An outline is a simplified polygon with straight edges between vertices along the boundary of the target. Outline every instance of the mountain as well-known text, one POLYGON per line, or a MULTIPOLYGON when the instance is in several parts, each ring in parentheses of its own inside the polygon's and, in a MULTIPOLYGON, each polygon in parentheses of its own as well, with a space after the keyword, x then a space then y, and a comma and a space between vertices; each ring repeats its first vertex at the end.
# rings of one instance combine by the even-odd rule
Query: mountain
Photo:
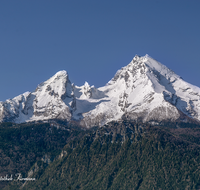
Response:
POLYGON ((1 181, 0 185, 0 189, 7 190, 55 190, 59 189, 86 190, 124 190, 135 189, 140 190, 153 189, 157 190, 186 189, 195 190, 200 189, 200 125, 185 123, 180 123, 180 129, 170 123, 164 126, 155 126, 145 123, 126 121, 113 121, 100 128, 98 127, 86 130, 70 125, 60 125, 55 126, 49 123, 38 123, 10 124, 9 128, 7 123, 0 124, 0 131, 1 147, 0 152, 1 158, 0 163, 0 176, 12 175, 15 180, 9 181, 1 181), (16 173, 21 173, 22 178, 36 179, 28 181, 16 180, 16 173))
POLYGON ((34 92, 27 92, 12 99, 7 100, 4 102, 0 102, 0 121, 5 122, 9 121, 11 122, 20 123, 32 121, 58 119, 77 122, 81 125, 89 128, 93 126, 102 126, 111 121, 125 119, 144 122, 179 121, 187 122, 194 121, 200 122, 200 88, 192 85, 186 82, 179 76, 162 64, 147 55, 141 57, 136 55, 130 63, 126 66, 117 71, 115 75, 105 86, 98 88, 91 86, 86 82, 83 86, 75 86, 69 79, 67 71, 60 71, 52 77, 38 86, 34 92))

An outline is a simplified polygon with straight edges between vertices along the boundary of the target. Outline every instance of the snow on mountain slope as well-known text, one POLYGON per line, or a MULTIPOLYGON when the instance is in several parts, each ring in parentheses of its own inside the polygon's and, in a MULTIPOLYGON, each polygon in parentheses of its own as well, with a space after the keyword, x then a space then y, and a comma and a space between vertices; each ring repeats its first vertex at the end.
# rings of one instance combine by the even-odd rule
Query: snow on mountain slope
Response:
MULTIPOLYGON (((27 122, 25 121, 43 120, 55 118, 65 119, 70 120, 71 118, 71 112, 70 108, 71 108, 74 97, 73 96, 73 88, 66 71, 60 71, 52 77, 46 81, 40 84, 34 92, 25 94, 15 98, 11 100, 7 100, 3 104, 2 109, 0 106, 0 110, 5 110, 6 107, 7 112, 11 113, 11 116, 14 114, 15 117, 11 117, 10 116, 5 117, 5 114, 1 114, 2 116, 1 120, 4 121, 5 119, 11 121, 18 123, 27 122), (18 105, 22 104, 22 106, 18 105)), ((1 111, 4 112, 6 111, 1 111)))
POLYGON ((25 106, 25 103, 30 92, 25 92, 25 93, 18 96, 12 99, 9 99, 4 102, 0 102, 0 122, 5 121, 13 121, 14 119, 19 117, 20 115, 21 110, 23 110, 25 106))
POLYGON ((200 120, 200 89, 184 81, 172 71, 165 66, 151 58, 151 57, 147 55, 143 57, 135 56, 133 60, 125 67, 119 70, 106 86, 99 88, 99 90, 105 93, 105 96, 95 109, 83 114, 86 126, 97 125, 101 125, 113 120, 117 120, 123 118, 138 120, 145 122, 150 121, 163 121, 161 120, 173 121, 178 120, 183 114, 195 119, 200 120))
POLYGON ((55 119, 55 118, 64 119, 68 121, 73 120, 79 121, 81 125, 88 127, 96 125, 101 126, 110 121, 124 118, 146 122, 167 120, 168 121, 184 120, 186 123, 189 117, 200 121, 200 88, 192 85, 186 82, 168 68, 147 55, 143 57, 135 56, 131 62, 126 66, 117 71, 115 75, 105 86, 98 88, 91 86, 86 82, 83 86, 77 86, 71 83, 69 79, 66 71, 60 71, 48 80, 38 86, 35 92, 28 92, 10 100, 4 102, 0 102, 0 121, 11 121, 19 123, 29 121, 55 119))
POLYGON ((161 69, 162 65, 157 64, 155 61, 154 66, 150 61, 151 65, 147 65, 146 63, 150 58, 146 56, 142 58, 135 56, 131 63, 125 67, 121 69, 115 74, 114 78, 109 81, 107 85, 98 89, 104 92, 106 96, 105 100, 98 105, 95 110, 92 110, 88 113, 84 114, 84 121, 86 121, 86 126, 89 122, 91 126, 92 125, 101 125, 106 123, 112 120, 117 120, 126 115, 127 118, 146 121, 168 119, 173 120, 178 119, 179 115, 178 110, 173 106, 169 103, 165 101, 162 93, 165 89, 158 81, 154 75, 151 67, 161 69), (162 110, 160 114, 153 114, 153 111, 157 112, 160 107, 165 108, 166 111, 162 110))

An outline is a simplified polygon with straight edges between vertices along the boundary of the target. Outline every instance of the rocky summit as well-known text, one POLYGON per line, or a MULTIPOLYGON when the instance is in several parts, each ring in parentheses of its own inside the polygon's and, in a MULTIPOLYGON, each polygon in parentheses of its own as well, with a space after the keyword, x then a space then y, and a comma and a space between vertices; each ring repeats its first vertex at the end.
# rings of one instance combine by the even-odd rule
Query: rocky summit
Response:
POLYGON ((123 119, 152 123, 166 121, 200 122, 200 88, 186 82, 179 76, 162 64, 147 55, 141 57, 136 55, 130 63, 126 66, 117 71, 115 75, 105 86, 98 88, 91 86, 86 82, 83 86, 77 86, 71 83, 67 71, 60 71, 46 81, 40 84, 34 92, 26 92, 12 99, 9 99, 4 102, 0 102, 0 122, 8 122, 20 123, 34 121, 59 119, 67 121, 76 121, 81 125, 88 128, 95 126, 102 126, 111 121, 115 121, 123 119))

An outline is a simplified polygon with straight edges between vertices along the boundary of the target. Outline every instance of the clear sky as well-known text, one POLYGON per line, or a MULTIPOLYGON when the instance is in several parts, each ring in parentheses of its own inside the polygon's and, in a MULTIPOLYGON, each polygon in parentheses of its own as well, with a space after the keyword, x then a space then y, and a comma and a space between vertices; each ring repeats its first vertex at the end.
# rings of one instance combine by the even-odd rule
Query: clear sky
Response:
POLYGON ((129 63, 136 54, 143 56, 147 54, 157 60, 171 69, 185 80, 190 83, 200 87, 200 0, 110 0, 0 0, 0 7, 0 101, 4 101, 9 98, 12 98, 27 91, 34 91, 38 84, 46 80, 60 70, 66 70, 69 74, 71 82, 77 85, 83 85, 86 80, 91 85, 99 87, 104 85, 113 77, 117 70, 129 63))

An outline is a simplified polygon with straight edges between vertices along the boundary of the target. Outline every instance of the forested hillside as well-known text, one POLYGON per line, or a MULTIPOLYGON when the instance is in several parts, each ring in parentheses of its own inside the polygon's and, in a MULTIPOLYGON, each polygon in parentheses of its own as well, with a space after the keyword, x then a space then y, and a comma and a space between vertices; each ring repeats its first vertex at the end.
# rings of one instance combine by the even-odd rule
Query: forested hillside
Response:
MULTIPOLYGON (((55 141, 49 141, 51 145, 51 149, 41 146, 42 152, 28 165, 33 167, 28 171, 34 173, 29 176, 37 180, 28 182, 24 185, 22 189, 85 189, 149 189, 196 189, 200 188, 200 133, 200 129, 198 125, 186 124, 188 125, 167 123, 163 126, 153 126, 146 124, 142 124, 123 121, 121 122, 113 122, 101 128, 94 128, 88 131, 73 129, 79 135, 79 139, 66 130, 54 128, 55 141), (39 158, 46 154, 52 159, 51 163, 39 158), (74 139, 69 139, 71 134, 74 139), (36 160, 38 162, 32 163, 36 160)), ((13 181, 4 189, 17 189, 24 184, 20 181, 13 181)), ((32 150, 28 149, 32 155, 37 149, 37 144, 32 150)), ((50 138, 50 133, 44 130, 43 135, 50 138)))

